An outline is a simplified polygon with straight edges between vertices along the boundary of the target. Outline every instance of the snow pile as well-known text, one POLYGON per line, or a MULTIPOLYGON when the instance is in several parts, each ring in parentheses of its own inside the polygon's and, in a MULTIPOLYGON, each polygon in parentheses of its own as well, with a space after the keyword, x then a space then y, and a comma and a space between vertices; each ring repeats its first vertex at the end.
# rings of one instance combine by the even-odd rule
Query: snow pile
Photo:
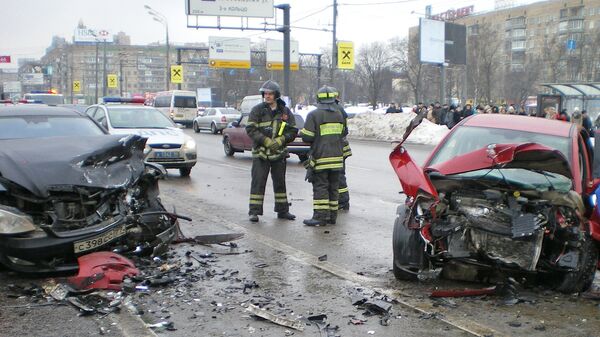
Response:
POLYGON ((359 115, 362 114, 370 112, 372 112, 372 110, 368 107, 351 106, 349 107, 344 108, 347 114, 351 116, 359 115))
MULTIPOLYGON (((371 139, 391 141, 401 139, 407 127, 416 114, 412 113, 379 114, 377 113, 362 113, 353 118, 348 120, 348 126, 350 137, 362 139, 371 139)), ((424 119, 420 125, 413 131, 407 140, 407 142, 419 144, 437 145, 441 140, 449 131, 446 126, 438 125, 424 119)))

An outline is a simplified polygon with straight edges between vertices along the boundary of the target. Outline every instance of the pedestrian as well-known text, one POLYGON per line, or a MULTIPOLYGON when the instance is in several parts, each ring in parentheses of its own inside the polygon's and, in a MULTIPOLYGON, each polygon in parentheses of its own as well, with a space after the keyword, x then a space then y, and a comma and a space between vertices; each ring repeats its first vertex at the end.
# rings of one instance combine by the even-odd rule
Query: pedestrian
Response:
POLYGON ((258 222, 258 216, 263 214, 263 206, 266 183, 270 172, 273 183, 275 198, 275 205, 274 210, 280 219, 294 220, 296 216, 289 212, 285 180, 287 151, 286 145, 295 139, 298 131, 294 116, 281 98, 280 86, 275 82, 269 79, 261 86, 260 91, 264 100, 251 109, 246 128, 247 133, 253 141, 251 177, 251 186, 249 206, 249 221, 258 222))
POLYGON ((343 139, 347 134, 347 129, 344 118, 335 101, 338 94, 334 87, 324 86, 317 92, 317 109, 309 113, 301 133, 303 141, 311 144, 310 154, 307 163, 307 180, 313 184, 313 217, 302 222, 308 226, 316 226, 336 223, 339 204, 339 191, 340 173, 344 167, 343 139))
MULTIPOLYGON (((348 184, 347 183, 345 167, 345 162, 348 157, 352 156, 351 148, 347 136, 342 138, 343 164, 343 168, 341 172, 340 170, 340 175, 338 191, 339 197, 339 203, 338 210, 349 210, 350 206, 349 201, 350 201, 348 184)), ((336 98, 335 103, 342 114, 344 121, 345 125, 347 125, 348 116, 345 110, 341 104, 340 105, 339 94, 336 98)))
POLYGON ((434 104, 433 110, 432 112, 434 120, 435 118, 435 123, 437 124, 441 124, 442 122, 441 117, 442 111, 442 107, 440 104, 440 102, 436 101, 434 104))
POLYGON ((455 123, 456 108, 454 104, 453 104, 449 107, 448 111, 445 115, 445 125, 449 128, 447 129, 451 129, 454 127, 455 123))
POLYGON ((492 106, 491 111, 492 114, 499 114, 499 108, 496 106, 492 106))
POLYGON ((593 136, 594 134, 591 118, 589 116, 587 112, 588 111, 584 109, 581 113, 582 113, 582 124, 583 128, 587 131, 590 136, 593 136))
POLYGON ((475 112, 473 109, 471 104, 467 103, 464 107, 461 120, 472 115, 476 113, 475 112))
POLYGON ((385 113, 387 114, 390 113, 397 113, 401 112, 396 107, 395 103, 393 102, 391 102, 385 113))
POLYGON ((570 122, 570 118, 569 117, 566 109, 562 109, 556 118, 558 120, 564 121, 566 122, 570 122))

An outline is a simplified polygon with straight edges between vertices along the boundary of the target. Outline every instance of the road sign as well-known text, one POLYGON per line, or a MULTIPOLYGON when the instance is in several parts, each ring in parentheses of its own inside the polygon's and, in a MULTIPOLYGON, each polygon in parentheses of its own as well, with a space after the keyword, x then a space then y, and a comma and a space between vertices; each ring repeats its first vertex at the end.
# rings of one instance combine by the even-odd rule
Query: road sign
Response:
POLYGON ((217 16, 246 17, 267 18, 273 18, 274 14, 274 0, 268 0, 252 1, 244 0, 188 0, 186 3, 187 15, 217 16))
POLYGON ((338 41, 337 48, 338 46, 338 69, 347 69, 354 70, 354 51, 353 42, 343 41, 338 41))
POLYGON ((80 81, 73 81, 73 88, 72 86, 73 90, 71 91, 76 92, 80 92, 81 90, 81 85, 80 81))
POLYGON ((181 65, 171 65, 171 83, 179 84, 183 83, 183 66, 181 65))
MULTIPOLYGON (((268 39, 266 45, 266 68, 269 70, 283 70, 283 41, 279 40, 268 39)), ((290 69, 296 72, 299 68, 299 46, 298 41, 290 41, 290 69)))
POLYGON ((5 56, 0 56, 0 63, 11 63, 11 56, 7 56, 9 55, 5 56))
POLYGON ((116 74, 108 74, 107 77, 107 87, 110 88, 117 88, 118 86, 118 79, 116 74))
POLYGON ((221 37, 211 36, 209 39, 209 66, 213 68, 233 68, 248 69, 251 67, 250 46, 250 38, 221 37))
POLYGON ((575 50, 576 48, 576 40, 570 39, 571 40, 567 40, 567 50, 575 50))

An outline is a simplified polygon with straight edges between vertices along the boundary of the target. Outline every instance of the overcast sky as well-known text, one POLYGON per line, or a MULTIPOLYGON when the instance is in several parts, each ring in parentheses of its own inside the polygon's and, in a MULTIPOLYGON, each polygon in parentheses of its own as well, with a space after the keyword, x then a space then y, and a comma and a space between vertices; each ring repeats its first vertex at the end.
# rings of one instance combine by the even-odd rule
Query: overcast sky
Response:
MULTIPOLYGON (((105 0, 99 1, 77 0, 1 0, 0 5, 2 16, 0 23, 0 55, 10 55, 13 60, 13 65, 0 65, 4 67, 16 67, 16 58, 33 57, 40 58, 50 44, 52 36, 57 35, 70 41, 80 18, 88 28, 109 30, 112 34, 122 31, 130 35, 132 44, 165 43, 165 30, 161 24, 153 20, 144 8, 145 3, 168 18, 170 43, 199 42, 207 42, 210 35, 250 37, 254 41, 268 38, 282 39, 281 33, 248 31, 203 29, 199 30, 187 28, 185 9, 185 0, 105 0)), ((383 41, 398 36, 407 36, 409 26, 418 25, 418 19, 425 10, 425 4, 431 4, 435 14, 448 10, 474 5, 476 12, 494 9, 495 0, 433 0, 427 1, 407 0, 403 1, 383 0, 338 0, 339 8, 337 40, 354 41, 356 47, 372 41, 383 41)), ((291 7, 292 27, 305 27, 323 29, 331 29, 333 0, 292 0, 286 1, 274 0, 275 4, 288 3, 291 7)), ((332 36, 330 32, 304 30, 299 28, 292 28, 292 38, 299 41, 300 53, 319 52, 320 48, 331 44, 332 36)), ((223 22, 239 26, 239 19, 231 19, 223 22)), ((204 24, 215 24, 215 20, 211 18, 204 18, 204 24)), ((260 25, 261 19, 251 19, 250 25, 260 25)), ((528 3, 534 0, 514 0, 515 3, 528 3)))

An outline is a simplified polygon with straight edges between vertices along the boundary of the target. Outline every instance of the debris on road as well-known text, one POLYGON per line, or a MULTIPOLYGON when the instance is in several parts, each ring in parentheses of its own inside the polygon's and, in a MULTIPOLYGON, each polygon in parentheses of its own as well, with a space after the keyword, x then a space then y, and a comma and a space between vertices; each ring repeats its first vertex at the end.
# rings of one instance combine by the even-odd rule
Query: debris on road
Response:
POLYGON ((139 270, 135 266, 133 262, 126 258, 118 254, 110 252, 97 252, 85 255, 78 258, 79 270, 77 275, 67 279, 67 283, 73 288, 82 290, 87 289, 121 290, 121 284, 125 278, 130 278, 139 274, 139 270))
POLYGON ((264 309, 259 308, 259 307, 252 304, 248 304, 247 311, 256 316, 263 318, 272 322, 279 325, 284 326, 295 329, 300 331, 304 331, 304 324, 301 322, 296 320, 292 320, 284 317, 278 316, 264 309))
POLYGON ((327 261, 328 257, 326 253, 325 255, 322 255, 318 257, 318 261, 324 262, 322 261, 327 261))
POLYGON ((218 244, 238 240, 244 237, 244 233, 228 233, 224 234, 218 234, 202 235, 194 236, 193 238, 182 236, 173 241, 174 244, 185 243, 191 243, 204 245, 211 244, 218 244))

